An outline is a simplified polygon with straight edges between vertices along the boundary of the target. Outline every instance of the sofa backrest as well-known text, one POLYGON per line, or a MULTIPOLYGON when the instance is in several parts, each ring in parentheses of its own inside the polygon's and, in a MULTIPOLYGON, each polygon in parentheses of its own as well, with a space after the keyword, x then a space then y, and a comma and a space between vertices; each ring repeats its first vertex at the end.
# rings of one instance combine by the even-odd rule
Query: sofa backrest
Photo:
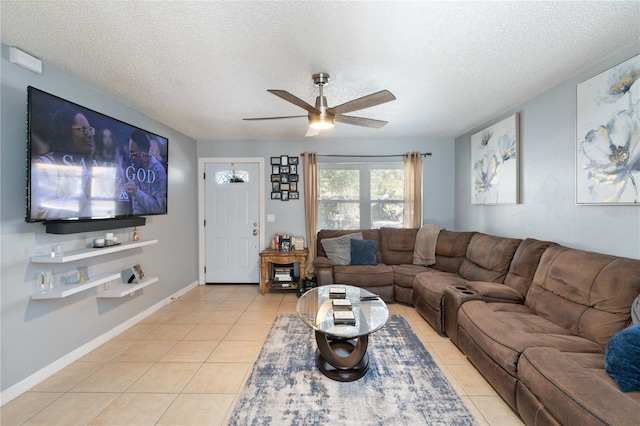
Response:
POLYGON ((333 238, 348 234, 361 232, 364 240, 377 240, 378 242, 376 249, 376 255, 378 263, 382 262, 381 246, 380 241, 380 233, 378 229, 365 229, 361 230, 320 230, 317 234, 317 257, 326 257, 326 254, 320 240, 327 238, 333 238))
POLYGON ((459 274, 466 279, 470 281, 486 281, 490 282, 503 283, 505 279, 515 252, 522 241, 521 239, 505 238, 480 233, 476 233, 471 239, 467 248, 466 257, 462 262, 460 266, 459 274))
POLYGON ((380 230, 380 246, 382 257, 382 263, 390 265, 412 264, 413 260, 413 255, 416 237, 418 230, 417 228, 396 228, 382 227, 380 230))
POLYGON ((459 232, 443 230, 439 233, 436 245, 436 263, 430 267, 445 272, 458 273, 460 266, 466 255, 468 246, 475 232, 459 232))
POLYGON ((546 249, 542 256, 532 284, 525 299, 525 304, 535 313, 570 331, 575 334, 605 346, 609 338, 630 324, 631 304, 640 292, 640 260, 619 257, 569 248, 559 245, 553 245, 546 249))
POLYGON ((542 241, 530 238, 526 238, 518 247, 510 264, 509 270, 505 279, 504 284, 519 292, 525 298, 532 282, 539 264, 542 255, 546 249, 555 243, 546 241, 542 241))

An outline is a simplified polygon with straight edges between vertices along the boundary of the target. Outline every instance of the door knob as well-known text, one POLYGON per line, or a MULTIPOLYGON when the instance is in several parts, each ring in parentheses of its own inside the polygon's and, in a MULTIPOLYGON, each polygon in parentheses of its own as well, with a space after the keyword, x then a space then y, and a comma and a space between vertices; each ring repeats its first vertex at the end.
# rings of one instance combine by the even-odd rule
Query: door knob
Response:
POLYGON ((253 231, 253 236, 257 236, 258 235, 258 231, 259 230, 255 229, 253 231))

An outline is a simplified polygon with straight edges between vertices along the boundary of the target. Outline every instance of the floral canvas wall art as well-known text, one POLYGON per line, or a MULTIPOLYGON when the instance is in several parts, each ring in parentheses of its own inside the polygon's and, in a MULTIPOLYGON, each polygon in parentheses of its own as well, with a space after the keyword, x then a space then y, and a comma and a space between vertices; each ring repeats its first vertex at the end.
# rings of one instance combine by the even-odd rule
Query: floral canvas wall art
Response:
POLYGON ((576 204, 607 204, 640 205, 640 81, 640 54, 603 72, 577 85, 576 98, 577 103, 576 126, 576 204))
POLYGON ((518 152, 519 140, 519 114, 513 115, 471 136, 471 166, 472 204, 517 204, 519 200, 518 152))

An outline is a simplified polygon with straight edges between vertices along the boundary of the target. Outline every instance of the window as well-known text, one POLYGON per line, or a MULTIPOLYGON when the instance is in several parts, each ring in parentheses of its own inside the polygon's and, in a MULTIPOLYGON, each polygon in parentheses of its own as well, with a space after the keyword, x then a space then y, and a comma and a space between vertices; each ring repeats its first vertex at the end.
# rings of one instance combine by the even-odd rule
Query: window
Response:
POLYGON ((215 180, 216 184, 244 183, 249 182, 249 172, 242 170, 234 170, 229 170, 217 171, 215 174, 215 180))
POLYGON ((320 229, 364 229, 386 227, 395 227, 399 228, 403 227, 404 169, 402 163, 381 162, 377 163, 332 164, 318 163, 318 224, 320 229))

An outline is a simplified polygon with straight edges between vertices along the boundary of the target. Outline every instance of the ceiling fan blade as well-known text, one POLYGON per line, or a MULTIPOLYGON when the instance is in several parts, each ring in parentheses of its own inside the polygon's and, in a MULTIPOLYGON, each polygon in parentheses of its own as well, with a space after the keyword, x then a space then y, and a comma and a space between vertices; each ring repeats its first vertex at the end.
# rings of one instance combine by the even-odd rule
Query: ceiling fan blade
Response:
POLYGON ((385 121, 366 118, 358 117, 341 115, 336 115, 334 118, 335 121, 347 124, 360 126, 364 127, 375 128, 380 128, 384 126, 389 122, 385 121))
POLYGON ((320 130, 309 127, 305 135, 305 137, 310 137, 318 135, 320 132, 320 130))
POLYGON ((331 108, 327 108, 327 113, 335 115, 346 113, 371 107, 395 100, 396 98, 392 93, 387 90, 383 90, 354 100, 353 100, 331 108))
POLYGON ((289 102, 302 108, 311 113, 319 114, 320 112, 318 109, 299 98, 286 91, 282 90, 269 90, 267 91, 289 102))
POLYGON ((292 118, 309 117, 306 115, 297 115, 293 116, 288 116, 268 117, 248 118, 243 118, 243 120, 248 121, 268 120, 287 119, 292 118))

